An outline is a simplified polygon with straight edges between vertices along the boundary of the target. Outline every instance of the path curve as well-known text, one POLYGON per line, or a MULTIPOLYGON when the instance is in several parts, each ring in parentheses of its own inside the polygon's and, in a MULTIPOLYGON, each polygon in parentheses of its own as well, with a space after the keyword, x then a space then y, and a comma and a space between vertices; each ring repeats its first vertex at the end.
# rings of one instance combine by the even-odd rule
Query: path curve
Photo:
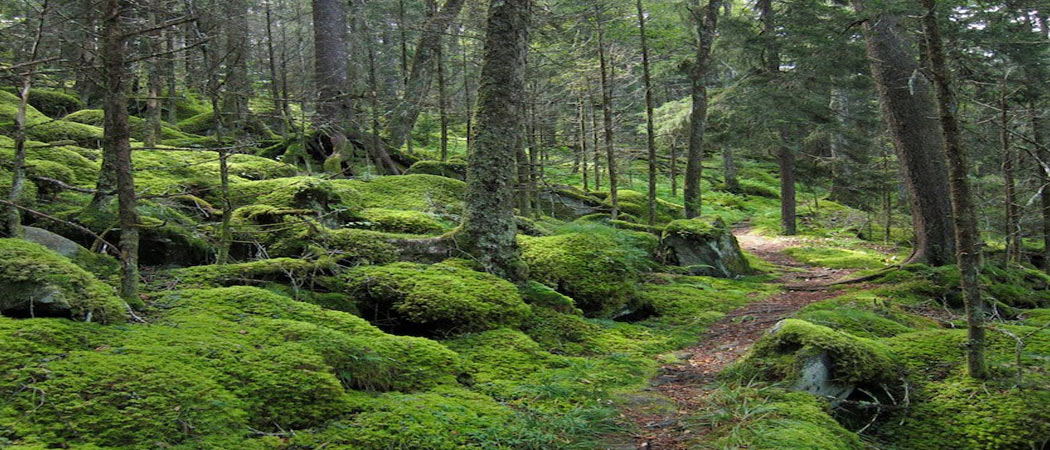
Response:
POLYGON ((703 409, 703 403, 718 373, 745 353, 761 336, 771 326, 809 304, 837 296, 838 292, 826 285, 849 276, 854 270, 815 267, 800 263, 783 252, 787 248, 805 245, 805 241, 799 238, 760 235, 750 228, 737 228, 734 232, 742 248, 777 267, 782 274, 770 283, 782 285, 784 290, 762 301, 751 303, 731 312, 710 326, 697 344, 676 353, 683 362, 663 365, 647 390, 654 391, 673 402, 671 410, 656 414, 628 407, 623 414, 637 425, 638 432, 635 436, 635 448, 653 450, 685 449, 690 441, 694 441, 703 430, 692 430, 684 426, 682 419, 695 412, 703 409))

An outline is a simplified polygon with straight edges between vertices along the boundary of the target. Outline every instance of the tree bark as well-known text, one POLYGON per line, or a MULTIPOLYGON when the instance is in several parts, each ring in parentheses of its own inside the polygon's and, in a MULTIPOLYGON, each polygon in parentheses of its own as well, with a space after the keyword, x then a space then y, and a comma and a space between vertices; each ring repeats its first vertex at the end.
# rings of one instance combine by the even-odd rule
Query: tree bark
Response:
POLYGON ((474 258, 487 270, 514 280, 524 279, 525 272, 519 259, 515 238, 516 232, 516 220, 514 216, 514 165, 516 146, 522 142, 524 111, 525 61, 528 47, 528 27, 531 0, 490 0, 488 26, 485 38, 483 63, 478 93, 474 145, 468 161, 466 204, 463 222, 455 237, 458 247, 474 258))
POLYGON ((578 108, 578 156, 581 165, 583 188, 585 192, 589 190, 588 156, 589 156, 587 145, 588 139, 588 135, 586 125, 586 119, 584 99, 582 90, 577 94, 578 108))
POLYGON ((1002 154, 1002 166, 1004 181, 1004 191, 1006 215, 1006 231, 1005 235, 1006 241, 1006 262, 1020 262, 1021 245, 1019 205, 1016 200, 1016 189, 1014 165, 1016 157, 1010 146, 1009 133, 1009 107, 1007 99, 1007 81, 1004 77, 1000 99, 1000 143, 1002 154))
MULTIPOLYGON (((1042 269, 1050 274, 1050 176, 1038 161, 1035 165, 1040 189, 1040 211, 1043 242, 1042 261, 1042 269)), ((1035 106, 1032 102, 1029 106, 1029 112, 1032 131, 1032 138, 1036 145, 1036 154, 1040 156, 1043 162, 1050 162, 1050 151, 1048 147, 1049 143, 1044 130, 1048 125, 1046 119, 1041 119, 1035 106)))
POLYGON ((324 164, 326 172, 341 173, 343 163, 349 159, 350 151, 347 136, 347 129, 353 119, 354 106, 349 89, 348 69, 347 25, 346 2, 339 0, 313 0, 314 49, 315 77, 318 93, 317 111, 318 115, 318 126, 329 141, 331 153, 324 164))
POLYGON ((636 0, 636 7, 638 15, 640 40, 643 60, 643 81, 645 90, 648 162, 648 222, 650 226, 655 225, 656 205, 656 180, 657 176, 656 161, 656 152, 654 124, 654 101, 652 93, 652 87, 649 60, 649 51, 645 27, 646 20, 641 0, 636 0))
MULTIPOLYGON (((781 232, 785 235, 795 235, 797 231, 795 175, 795 154, 787 145, 788 132, 782 125, 775 125, 778 138, 776 151, 780 178, 781 214, 781 232)), ((764 64, 763 68, 770 83, 777 83, 780 77, 780 67, 781 63, 776 35, 776 23, 772 0, 758 0, 757 4, 760 14, 765 47, 764 64)))
POLYGON ((137 213, 130 140, 129 114, 127 108, 125 57, 126 44, 123 28, 124 12, 131 8, 124 0, 106 0, 104 4, 102 58, 104 67, 105 91, 104 109, 105 113, 104 142, 103 153, 111 155, 115 165, 120 233, 119 243, 120 247, 121 271, 120 296, 131 305, 142 305, 138 295, 138 272, 139 218, 137 213))
POLYGON ((607 174, 609 182, 610 192, 609 199, 612 206, 610 216, 613 221, 617 219, 619 210, 617 188, 614 141, 612 109, 612 88, 609 74, 607 57, 604 40, 604 29, 602 25, 600 16, 596 10, 596 15, 598 39, 597 41, 600 71, 600 85, 602 101, 605 146, 607 162, 607 174))
POLYGON ((405 82, 405 91, 400 102, 395 106, 388 117, 386 128, 387 144, 396 151, 406 143, 417 120, 432 81, 432 69, 445 33, 462 8, 466 0, 446 0, 442 8, 427 21, 420 36, 412 61, 411 70, 405 82))
POLYGON ((701 199, 700 184, 702 172, 703 136, 706 126, 708 102, 706 85, 710 64, 710 57, 722 0, 708 0, 706 7, 701 7, 700 1, 696 0, 691 13, 697 32, 697 42, 691 77, 691 90, 692 106, 690 118, 689 141, 684 193, 685 217, 690 218, 698 217, 701 213, 701 199))
MULTIPOLYGON (((909 194, 913 229, 915 234, 915 246, 908 262, 923 262, 936 266, 954 263, 955 243, 951 221, 951 208, 945 154, 940 150, 942 142, 929 92, 929 85, 919 73, 915 58, 908 54, 908 46, 900 36, 898 18, 891 15, 877 15, 865 21, 862 26, 871 69, 877 88, 884 115, 899 159, 902 165, 902 177, 909 194)), ((861 13, 865 10, 864 0, 853 0, 854 9, 861 13)))
POLYGON ((932 74, 940 119, 943 148, 947 159, 950 176, 952 216, 956 243, 956 256, 961 276, 961 284, 966 313, 968 337, 966 356, 968 375, 978 379, 987 377, 984 353, 985 340, 984 309, 978 283, 980 255, 978 245, 978 234, 972 196, 969 187, 967 162, 965 153, 961 147, 961 137, 954 111, 953 94, 935 11, 935 0, 920 0, 923 7, 927 10, 922 20, 930 67, 932 74))

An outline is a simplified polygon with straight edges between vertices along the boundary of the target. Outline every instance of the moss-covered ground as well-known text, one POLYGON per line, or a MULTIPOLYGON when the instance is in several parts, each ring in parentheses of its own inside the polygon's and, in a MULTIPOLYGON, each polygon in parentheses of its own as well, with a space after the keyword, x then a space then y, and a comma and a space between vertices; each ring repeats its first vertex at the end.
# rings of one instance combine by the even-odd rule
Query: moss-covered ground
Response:
MULTIPOLYGON (((753 273, 733 278, 702 277, 660 262, 660 237, 684 232, 700 240, 715 230, 715 220, 774 236, 779 219, 778 180, 769 164, 741 161, 741 192, 729 192, 715 180, 704 178, 702 220, 681 221, 681 206, 666 180, 659 182, 656 226, 648 226, 641 165, 626 166, 620 194, 621 221, 609 221, 602 214, 555 219, 552 205, 540 201, 536 217, 520 217, 518 243, 531 275, 519 286, 478 270, 470 259, 412 260, 419 246, 453 231, 464 213, 463 140, 453 142, 451 163, 437 163, 433 142, 417 141, 418 162, 407 176, 371 176, 369 167, 354 167, 355 177, 320 176, 301 144, 272 140, 231 156, 230 191, 222 191, 217 158, 211 109, 192 96, 179 103, 178 123, 164 123, 161 148, 134 150, 142 222, 145 307, 132 313, 115 295, 114 264, 105 246, 76 226, 116 240, 115 206, 89 206, 101 163, 99 115, 65 92, 40 90, 30 98, 28 160, 30 180, 21 202, 75 225, 27 216, 25 222, 65 236, 86 248, 71 259, 41 246, 13 239, 0 240, 0 285, 5 295, 0 337, 0 448, 330 449, 597 448, 636 443, 626 436, 639 431, 621 414, 661 376, 661 367, 689 360, 680 350, 698 343, 710 329, 755 319, 738 313, 750 305, 774 302, 784 294, 775 274, 784 269, 747 253, 753 273), (232 264, 214 265, 225 202, 232 206, 232 264), (68 306, 60 316, 25 308, 44 297, 68 306)), ((979 382, 964 377, 959 298, 952 269, 911 265, 802 307, 720 378, 678 426, 699 448, 1038 448, 1050 433, 1049 331, 1050 278, 1035 270, 989 264, 981 277, 997 315, 988 352, 994 378, 979 382), (836 363, 832 379, 862 388, 839 404, 791 388, 805 359, 824 353, 836 363)), ((866 214, 816 195, 800 203, 800 231, 784 253, 807 266, 872 273, 900 263, 906 253, 898 227, 885 242, 866 214)), ((546 168, 545 179, 598 210, 610 206, 604 189, 582 190, 582 178, 567 165, 546 168)), ((0 187, 9 187, 14 96, 0 90, 0 187)), ((133 136, 142 139, 145 122, 133 117, 133 136)))

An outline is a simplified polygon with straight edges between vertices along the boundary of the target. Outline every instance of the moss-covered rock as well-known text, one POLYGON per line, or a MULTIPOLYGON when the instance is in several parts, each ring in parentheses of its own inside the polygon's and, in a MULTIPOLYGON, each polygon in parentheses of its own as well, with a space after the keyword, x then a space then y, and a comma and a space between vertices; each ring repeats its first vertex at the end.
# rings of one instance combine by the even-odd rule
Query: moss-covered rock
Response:
MULTIPOLYGON (((739 387, 740 397, 728 399, 733 402, 739 402, 741 396, 757 404, 756 414, 750 414, 742 418, 743 423, 735 423, 726 435, 714 443, 717 448, 737 448, 741 447, 772 450, 779 449, 816 449, 839 450, 859 450, 867 448, 856 434, 844 428, 829 414, 827 402, 805 393, 789 392, 763 391, 761 399, 750 388, 739 387)), ((731 405, 728 409, 739 406, 731 405)))
POLYGON ((829 371, 828 380, 842 385, 868 384, 896 378, 897 368, 896 359, 889 347, 879 342, 855 336, 801 320, 785 319, 779 323, 757 342, 745 358, 733 366, 729 373, 746 379, 754 376, 771 381, 786 380, 803 383, 803 369, 815 359, 824 359, 829 371))
MULTIPOLYGON (((31 88, 29 92, 28 104, 47 116, 54 117, 60 117, 78 110, 83 107, 83 104, 75 93, 49 88, 31 88)), ((19 93, 18 89, 11 87, 2 89, 17 97, 19 93)))
POLYGON ((552 287, 575 300, 577 306, 590 316, 605 317, 628 314, 637 306, 633 301, 636 284, 641 272, 651 264, 647 248, 655 242, 655 238, 648 234, 620 231, 605 227, 592 226, 580 232, 544 237, 518 236, 523 260, 529 265, 531 278, 552 287))
POLYGON ((40 316, 61 316, 104 323, 124 321, 126 314, 125 304, 114 295, 113 289, 99 281, 92 275, 60 255, 38 244, 18 239, 0 239, 0 291, 5 292, 0 302, 0 313, 21 317, 40 316))
POLYGON ((423 174, 390 176, 377 177, 367 180, 332 180, 337 192, 342 193, 347 190, 351 190, 359 194, 362 208, 395 208, 405 210, 411 210, 458 217, 461 214, 466 187, 464 182, 446 177, 423 174))
MULTIPOLYGON (((645 221, 648 216, 648 198, 647 194, 641 192, 630 190, 619 190, 617 194, 620 211, 645 221)), ((656 223, 665 223, 684 217, 684 209, 680 206, 661 199, 657 199, 656 204, 656 214, 655 219, 656 223)))
POLYGON ((466 161, 459 159, 451 159, 447 161, 427 160, 419 161, 411 165, 405 174, 423 174, 436 175, 455 179, 465 181, 466 177, 467 167, 466 161))
POLYGON ((301 284, 312 277, 329 273, 334 269, 334 261, 330 260, 319 261, 304 259, 282 258, 274 258, 235 264, 211 265, 195 266, 173 270, 169 273, 182 287, 223 287, 237 285, 263 285, 277 281, 295 284, 301 284))
MULTIPOLYGON (((104 126, 104 111, 100 109, 86 109, 75 112, 64 117, 63 120, 100 127, 104 126)), ((129 116, 129 123, 132 139, 144 141, 148 132, 148 121, 139 117, 129 116)), ((157 140, 182 139, 187 139, 191 137, 185 133, 169 126, 162 124, 160 128, 161 133, 157 140)))
POLYGON ((713 221, 695 218, 691 219, 673 221, 665 227, 660 241, 661 251, 665 263, 689 268, 690 274, 729 277, 751 273, 750 267, 729 227, 719 218, 713 221))
POLYGON ((482 330, 503 326, 518 326, 529 313, 529 306, 523 302, 514 285, 493 275, 442 263, 430 265, 410 263, 396 263, 388 265, 359 267, 349 272, 345 279, 345 292, 358 300, 361 311, 376 324, 404 332, 427 335, 457 333, 482 330))
POLYGON ((358 213, 359 217, 367 223, 369 227, 381 231, 396 233, 421 234, 431 234, 443 232, 448 228, 432 216, 422 212, 411 210, 401 210, 378 208, 366 208, 358 213))

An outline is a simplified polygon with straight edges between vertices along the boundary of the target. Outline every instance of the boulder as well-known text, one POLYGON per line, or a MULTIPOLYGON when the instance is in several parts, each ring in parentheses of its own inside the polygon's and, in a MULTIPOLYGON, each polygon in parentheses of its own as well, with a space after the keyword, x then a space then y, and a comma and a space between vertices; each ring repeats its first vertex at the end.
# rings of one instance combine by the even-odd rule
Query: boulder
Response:
POLYGON ((751 269, 729 227, 719 218, 712 222, 697 218, 692 219, 676 220, 669 223, 661 236, 659 252, 664 263, 688 268, 689 274, 729 278, 750 273, 751 269))

